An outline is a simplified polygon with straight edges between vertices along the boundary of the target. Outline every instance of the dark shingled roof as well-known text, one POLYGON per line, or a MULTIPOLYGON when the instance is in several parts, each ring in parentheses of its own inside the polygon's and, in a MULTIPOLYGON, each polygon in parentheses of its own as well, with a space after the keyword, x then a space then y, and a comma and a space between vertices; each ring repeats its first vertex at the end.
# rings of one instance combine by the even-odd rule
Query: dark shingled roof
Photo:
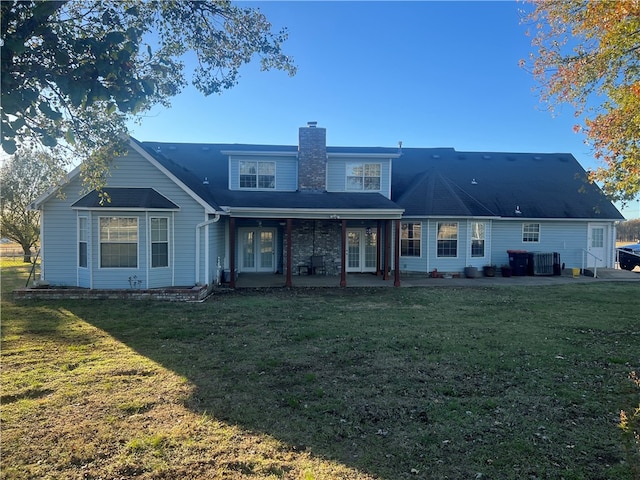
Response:
POLYGON ((83 197, 72 205, 72 208, 101 208, 116 209, 120 208, 135 209, 168 209, 179 210, 178 206, 152 188, 133 188, 111 187, 106 187, 102 190, 108 195, 109 201, 105 201, 101 204, 101 199, 98 192, 94 190, 83 197))
MULTIPOLYGON (((304 208, 405 209, 404 216, 426 217, 430 216, 554 218, 563 219, 623 219, 623 217, 596 185, 588 182, 586 172, 571 154, 506 153, 486 152, 459 152, 451 148, 403 148, 400 157, 393 160, 392 171, 392 199, 388 200, 380 194, 340 193, 264 192, 233 191, 228 189, 228 155, 221 152, 282 152, 296 154, 298 146, 234 144, 194 144, 142 142, 142 146, 161 164, 203 199, 217 209, 221 207, 304 208), (202 183, 206 177, 208 184, 202 183)), ((327 146, 327 153, 398 154, 398 149, 371 147, 337 147, 327 146)))

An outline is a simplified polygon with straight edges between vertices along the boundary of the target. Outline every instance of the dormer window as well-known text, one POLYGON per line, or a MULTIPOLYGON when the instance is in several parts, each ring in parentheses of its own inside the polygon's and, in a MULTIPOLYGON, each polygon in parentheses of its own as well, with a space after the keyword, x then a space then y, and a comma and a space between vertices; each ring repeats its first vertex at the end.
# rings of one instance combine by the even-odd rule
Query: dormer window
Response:
POLYGON ((350 162, 346 164, 346 189, 353 191, 379 191, 381 187, 381 163, 372 163, 350 162))
POLYGON ((239 161, 239 187, 245 189, 275 189, 275 179, 276 165, 274 161, 239 161))

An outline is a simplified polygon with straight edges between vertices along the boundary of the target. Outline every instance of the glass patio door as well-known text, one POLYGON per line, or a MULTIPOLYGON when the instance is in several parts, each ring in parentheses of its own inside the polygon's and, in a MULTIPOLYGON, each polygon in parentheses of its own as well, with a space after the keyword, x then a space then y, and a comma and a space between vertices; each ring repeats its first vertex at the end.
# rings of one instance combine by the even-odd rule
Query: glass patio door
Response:
POLYGON ((271 229, 240 229, 240 271, 245 272, 275 272, 275 230, 271 229))
POLYGON ((377 244, 377 238, 376 233, 367 229, 347 229, 347 250, 346 254, 347 258, 346 267, 346 272, 375 272, 376 268, 377 244))

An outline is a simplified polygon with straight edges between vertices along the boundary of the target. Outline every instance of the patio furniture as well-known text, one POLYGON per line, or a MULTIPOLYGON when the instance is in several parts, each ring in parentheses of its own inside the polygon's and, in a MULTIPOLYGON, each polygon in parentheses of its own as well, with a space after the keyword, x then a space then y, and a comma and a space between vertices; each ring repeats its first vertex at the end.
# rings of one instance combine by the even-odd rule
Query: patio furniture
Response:
POLYGON ((312 255, 311 258, 311 272, 315 275, 321 273, 326 276, 326 269, 324 261, 324 255, 312 255))

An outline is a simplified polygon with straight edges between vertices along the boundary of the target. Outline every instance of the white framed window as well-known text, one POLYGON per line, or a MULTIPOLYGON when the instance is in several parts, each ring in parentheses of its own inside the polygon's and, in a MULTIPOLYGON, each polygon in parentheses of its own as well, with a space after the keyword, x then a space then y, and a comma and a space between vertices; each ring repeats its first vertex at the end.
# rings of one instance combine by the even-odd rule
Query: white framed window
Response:
POLYGON ((276 164, 272 161, 239 161, 239 187, 249 189, 275 189, 275 180, 276 164))
POLYGON ((485 241, 486 227, 485 223, 479 222, 471 222, 471 257, 485 257, 485 241))
POLYGON ((150 232, 151 240, 150 244, 151 248, 151 268, 160 268, 169 266, 169 222, 167 217, 152 217, 150 220, 150 232))
POLYGON ((88 217, 78 217, 78 266, 84 268, 88 267, 88 217))
POLYGON ((367 191, 379 191, 381 187, 381 164, 377 163, 364 163, 348 162, 346 165, 346 190, 367 191))
POLYGON ((540 223, 524 223, 522 229, 522 239, 523 243, 539 243, 540 239, 540 223))
POLYGON ((439 222, 437 225, 437 257, 444 257, 453 258, 457 257, 458 237, 458 222, 453 223, 439 222))
POLYGON ((421 223, 419 222, 412 223, 408 222, 401 223, 400 242, 400 255, 406 257, 421 257, 421 223))
POLYGON ((99 222, 100 254, 100 268, 137 268, 138 264, 138 218, 132 217, 100 217, 99 222))

